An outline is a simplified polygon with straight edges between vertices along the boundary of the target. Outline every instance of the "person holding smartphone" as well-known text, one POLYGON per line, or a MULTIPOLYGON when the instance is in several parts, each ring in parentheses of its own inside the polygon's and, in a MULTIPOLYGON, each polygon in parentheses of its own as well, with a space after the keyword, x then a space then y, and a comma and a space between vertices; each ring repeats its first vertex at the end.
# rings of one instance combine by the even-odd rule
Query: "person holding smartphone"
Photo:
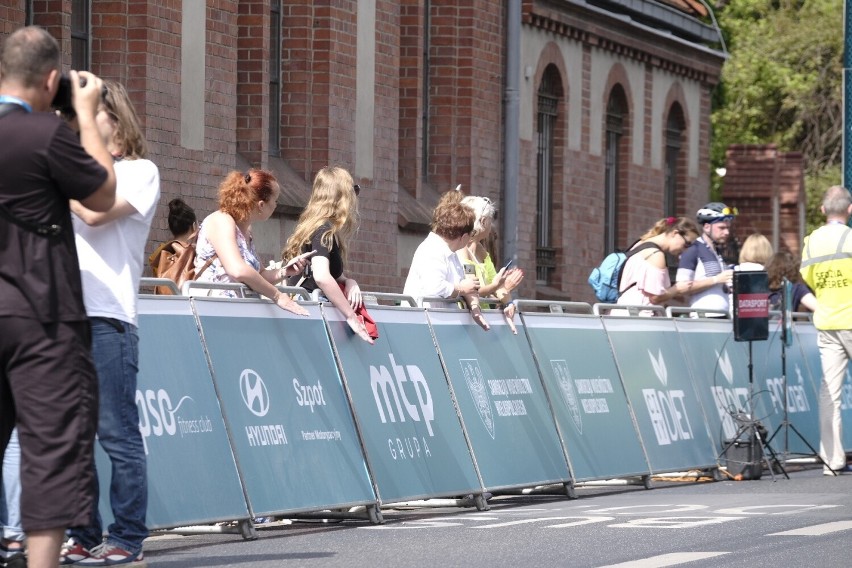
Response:
POLYGON ((480 282, 480 287, 478 291, 480 297, 496 297, 500 304, 505 318, 513 333, 517 333, 514 323, 516 308, 512 300, 511 292, 519 286, 524 277, 523 271, 512 266, 514 260, 510 260, 497 272, 490 254, 484 244, 492 233, 492 226, 496 212, 492 201, 486 197, 476 196, 467 196, 462 199, 461 203, 469 207, 474 211, 476 218, 469 243, 457 253, 465 267, 471 266, 480 282))
POLYGON ((310 198, 282 254, 282 259, 291 259, 307 252, 315 252, 302 271, 290 277, 289 285, 300 286, 311 292, 317 289, 342 313, 353 332, 369 344, 375 343, 355 311, 363 305, 363 297, 357 281, 345 275, 344 268, 348 250, 358 228, 358 198, 360 187, 344 167, 323 167, 315 176, 310 198))
POLYGON ((460 191, 449 191, 444 193, 433 212, 431 231, 415 252, 404 287, 403 294, 413 297, 421 305, 425 305, 423 298, 434 297, 463 299, 469 308, 473 320, 485 330, 491 329, 481 312, 479 300, 480 281, 473 270, 466 271, 456 252, 468 245, 475 221, 475 214, 471 208, 461 203, 462 197, 460 191))

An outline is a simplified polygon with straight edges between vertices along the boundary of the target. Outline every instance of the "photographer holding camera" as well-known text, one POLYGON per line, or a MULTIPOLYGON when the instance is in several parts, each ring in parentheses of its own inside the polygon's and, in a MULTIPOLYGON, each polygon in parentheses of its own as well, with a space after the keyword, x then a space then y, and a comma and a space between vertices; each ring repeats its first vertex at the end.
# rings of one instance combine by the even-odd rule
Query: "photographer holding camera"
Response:
POLYGON ((28 26, 9 34, 0 50, 0 139, 6 142, 0 146, 0 330, 0 450, 4 451, 12 429, 17 426, 20 440, 22 477, 21 522, 27 536, 30 567, 56 566, 65 528, 88 524, 92 508, 92 476, 93 448, 98 408, 97 379, 91 356, 91 335, 82 297, 82 286, 68 201, 74 198, 93 211, 107 211, 114 205, 116 180, 111 156, 99 132, 95 119, 103 84, 94 74, 70 72, 72 99, 79 126, 79 137, 50 109, 60 81, 60 51, 57 41, 40 27, 28 26))

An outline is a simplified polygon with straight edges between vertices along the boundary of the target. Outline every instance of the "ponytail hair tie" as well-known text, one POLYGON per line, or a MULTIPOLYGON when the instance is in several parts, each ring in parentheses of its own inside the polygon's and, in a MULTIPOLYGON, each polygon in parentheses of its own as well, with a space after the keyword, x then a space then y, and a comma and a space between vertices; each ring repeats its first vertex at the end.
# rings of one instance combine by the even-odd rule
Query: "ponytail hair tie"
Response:
POLYGON ((251 174, 247 172, 244 178, 245 183, 248 184, 251 182, 251 174))
POLYGON ((677 221, 677 219, 675 217, 671 216, 665 219, 666 223, 669 226, 674 225, 677 221))

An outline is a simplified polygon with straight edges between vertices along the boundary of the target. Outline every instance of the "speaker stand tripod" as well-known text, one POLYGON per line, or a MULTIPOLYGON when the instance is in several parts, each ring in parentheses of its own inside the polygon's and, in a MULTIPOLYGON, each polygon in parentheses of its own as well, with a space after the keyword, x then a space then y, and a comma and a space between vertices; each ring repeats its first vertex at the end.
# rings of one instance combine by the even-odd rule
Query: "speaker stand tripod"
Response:
MULTIPOLYGON (((811 452, 816 458, 817 462, 822 464, 825 469, 829 467, 818 452, 805 438, 795 425, 789 421, 787 379, 786 354, 786 349, 789 330, 786 324, 787 310, 786 297, 788 293, 786 282, 783 288, 781 329, 782 327, 781 347, 781 369, 783 393, 783 417, 781 422, 772 433, 766 441, 767 445, 783 430, 783 448, 782 453, 785 464, 791 453, 789 450, 789 435, 790 429, 798 438, 811 452)), ((835 476, 838 473, 833 472, 835 476)))
POLYGON ((785 477, 789 480, 789 475, 781 464, 776 453, 769 445, 768 440, 764 441, 760 432, 759 421, 754 419, 753 406, 754 387, 753 370, 752 341, 748 341, 748 368, 749 384, 748 413, 738 413, 736 419, 738 426, 733 438, 723 447, 720 457, 726 453, 740 438, 744 433, 750 444, 753 439, 757 444, 761 458, 766 464, 773 481, 777 481, 772 464, 773 460, 785 477))

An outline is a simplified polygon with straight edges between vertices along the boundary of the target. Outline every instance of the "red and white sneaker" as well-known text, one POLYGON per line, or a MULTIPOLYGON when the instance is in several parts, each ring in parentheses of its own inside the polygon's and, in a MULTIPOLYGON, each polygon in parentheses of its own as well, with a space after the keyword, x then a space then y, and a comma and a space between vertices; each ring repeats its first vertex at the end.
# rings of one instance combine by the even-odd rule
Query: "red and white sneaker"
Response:
POLYGON ((62 565, 72 565, 90 557, 91 555, 90 551, 77 542, 74 538, 70 538, 62 545, 59 564, 62 565))
POLYGON ((106 541, 89 551, 90 556, 78 562, 77 566, 123 566, 129 568, 145 568, 147 564, 143 557, 143 552, 133 553, 124 549, 117 545, 107 542, 106 541))

